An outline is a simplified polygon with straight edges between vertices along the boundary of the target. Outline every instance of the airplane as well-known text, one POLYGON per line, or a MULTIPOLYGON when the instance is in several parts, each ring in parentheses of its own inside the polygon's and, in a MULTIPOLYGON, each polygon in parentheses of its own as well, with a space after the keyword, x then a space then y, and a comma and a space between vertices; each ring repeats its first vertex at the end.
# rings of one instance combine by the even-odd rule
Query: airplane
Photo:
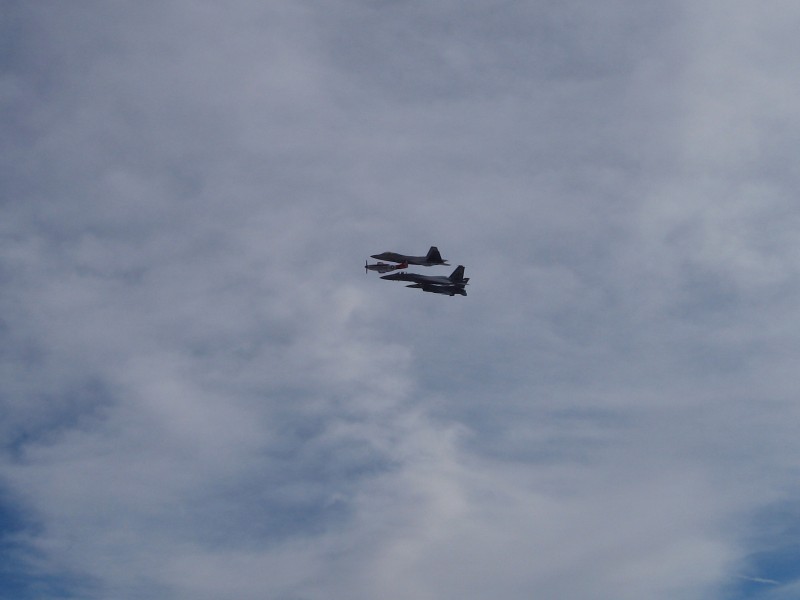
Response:
POLYGON ((455 286, 462 287, 466 285, 470 278, 464 278, 464 266, 460 265, 448 276, 428 276, 415 273, 404 272, 381 276, 381 279, 400 281, 407 281, 421 285, 425 292, 425 286, 446 286, 450 287, 455 286))
POLYGON ((375 271, 379 273, 385 273, 390 272, 395 270, 399 270, 408 268, 408 262, 402 262, 398 265, 391 265, 387 263, 379 262, 375 264, 369 265, 365 260, 365 271, 370 270, 375 271))
POLYGON ((422 291, 448 295, 452 297, 456 294, 467 296, 467 293, 463 285, 454 284, 452 285, 440 285, 427 283, 414 283, 405 287, 411 288, 422 289, 422 291))
POLYGON ((408 256, 393 252, 384 252, 380 254, 371 255, 372 258, 398 263, 405 263, 413 265, 425 266, 444 265, 448 266, 450 264, 442 258, 437 247, 431 246, 426 256, 408 256))

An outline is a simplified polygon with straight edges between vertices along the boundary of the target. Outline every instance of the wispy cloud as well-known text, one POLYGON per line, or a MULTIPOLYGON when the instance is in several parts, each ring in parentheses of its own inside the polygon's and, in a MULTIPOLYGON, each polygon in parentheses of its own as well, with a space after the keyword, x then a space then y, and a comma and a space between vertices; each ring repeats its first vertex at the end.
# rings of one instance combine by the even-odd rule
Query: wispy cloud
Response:
POLYGON ((755 583, 767 584, 768 585, 780 585, 780 582, 775 580, 763 578, 746 576, 742 575, 737 576, 741 579, 755 583))

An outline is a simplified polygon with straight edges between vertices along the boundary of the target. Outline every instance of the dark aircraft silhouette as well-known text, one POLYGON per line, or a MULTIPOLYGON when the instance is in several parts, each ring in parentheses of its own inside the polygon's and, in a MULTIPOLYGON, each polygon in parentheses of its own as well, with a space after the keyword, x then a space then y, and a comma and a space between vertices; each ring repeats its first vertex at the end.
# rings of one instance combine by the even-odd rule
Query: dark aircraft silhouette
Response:
POLYGON ((407 281, 422 285, 457 286, 465 286, 470 278, 464 278, 464 271, 465 269, 463 265, 459 265, 449 276, 431 276, 405 272, 391 274, 382 276, 381 279, 400 281, 407 281))
POLYGON ((414 283, 405 287, 420 289, 425 292, 428 292, 452 296, 458 294, 463 296, 467 296, 467 293, 464 287, 465 284, 442 285, 426 283, 414 283))
POLYGON ((368 270, 375 271, 379 273, 385 273, 390 272, 395 270, 399 270, 408 268, 408 262, 402 262, 397 265, 391 265, 387 263, 379 262, 375 264, 369 265, 365 260, 365 272, 368 270))
POLYGON ((411 265, 427 266, 442 265, 450 265, 447 261, 443 260, 437 247, 431 246, 426 256, 409 256, 393 252, 384 252, 380 254, 371 255, 372 258, 398 263, 405 263, 411 265))

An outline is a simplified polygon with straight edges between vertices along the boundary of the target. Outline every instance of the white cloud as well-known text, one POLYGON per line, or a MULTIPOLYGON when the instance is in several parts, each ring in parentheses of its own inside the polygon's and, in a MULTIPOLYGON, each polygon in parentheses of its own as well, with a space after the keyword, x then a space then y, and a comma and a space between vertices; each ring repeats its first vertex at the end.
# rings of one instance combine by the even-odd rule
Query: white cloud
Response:
POLYGON ((105 3, 16 8, 17 34, 1 87, 16 129, 1 151, 13 167, 3 175, 2 263, 3 485, 27 520, 13 538, 21 552, 37 551, 36 570, 22 576, 44 586, 48 575, 77 577, 75 597, 444 598, 530 598, 720 598, 742 571, 754 514, 793 495, 798 448, 793 429, 797 278, 793 197, 797 177, 789 164, 793 118, 791 64, 793 7, 777 12, 616 2, 601 11, 578 2, 488 8, 478 3, 335 3, 321 7, 173 2, 157 8, 105 3), (382 250, 421 252, 433 243, 472 277, 468 298, 432 298, 359 272, 364 256, 382 250))

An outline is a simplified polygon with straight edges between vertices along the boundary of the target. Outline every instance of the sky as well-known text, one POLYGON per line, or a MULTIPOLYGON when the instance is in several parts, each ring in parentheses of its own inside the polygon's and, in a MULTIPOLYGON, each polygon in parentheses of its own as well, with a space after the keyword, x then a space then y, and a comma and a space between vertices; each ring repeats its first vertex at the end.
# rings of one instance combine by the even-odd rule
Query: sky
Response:
MULTIPOLYGON (((0 599, 264 599, 286 600, 671 599, 781 600, 800 596, 800 408, 795 377, 800 346, 800 175, 795 154, 800 138, 800 4, 787 1, 544 0, 492 2, 437 0, 232 1, 6 0, 2 5, 0 184, 0 599), (432 245, 470 277, 467 297, 426 294, 361 270, 367 256, 386 250, 421 255, 432 245)), ((427 274, 448 275, 448 267, 419 268, 427 274)))

